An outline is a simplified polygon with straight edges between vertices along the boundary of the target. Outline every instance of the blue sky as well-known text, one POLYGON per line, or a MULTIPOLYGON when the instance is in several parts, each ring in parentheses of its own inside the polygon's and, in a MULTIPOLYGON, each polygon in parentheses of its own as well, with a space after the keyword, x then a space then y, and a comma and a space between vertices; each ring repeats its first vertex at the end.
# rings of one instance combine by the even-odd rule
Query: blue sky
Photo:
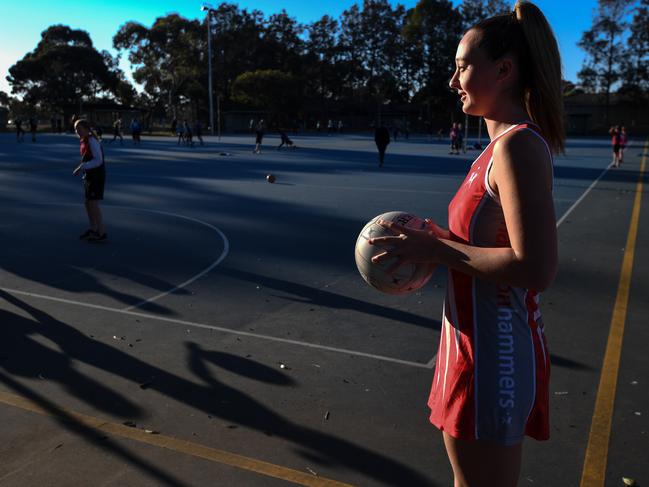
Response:
MULTIPOLYGON (((174 0, 116 0, 91 2, 74 0, 32 0, 25 2, 4 0, 0 14, 0 90, 9 92, 10 88, 6 80, 9 67, 35 47, 40 38, 40 33, 50 25, 60 23, 89 31, 96 48, 112 50, 112 37, 123 23, 134 20, 150 26, 156 17, 175 11, 188 18, 202 18, 205 14, 199 10, 202 2, 174 0)), ((583 31, 590 28, 593 10, 598 0, 559 1, 555 0, 535 0, 536 4, 544 11, 557 36, 563 60, 565 78, 574 81, 582 63, 583 53, 576 45, 583 31)), ((337 17, 347 8, 356 2, 352 0, 313 2, 302 0, 285 0, 281 2, 269 0, 237 1, 242 8, 259 9, 267 15, 286 9, 288 13, 304 23, 315 20, 326 14, 337 17)), ((417 0, 405 0, 400 2, 407 7, 413 7, 417 0)), ((126 72, 129 68, 128 62, 123 58, 121 65, 126 72)), ((454 5, 460 4, 461 0, 453 0, 454 5)))

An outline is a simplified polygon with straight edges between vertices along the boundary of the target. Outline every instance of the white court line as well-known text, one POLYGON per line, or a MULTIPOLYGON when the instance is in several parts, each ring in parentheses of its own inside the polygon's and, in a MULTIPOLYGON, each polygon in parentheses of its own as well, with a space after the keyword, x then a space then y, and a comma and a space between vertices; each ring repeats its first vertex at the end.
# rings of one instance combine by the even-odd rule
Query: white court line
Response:
MULTIPOLYGON (((225 234, 218 228, 204 221, 191 217, 175 213, 160 210, 114 205, 102 205, 103 207, 110 208, 140 211, 164 215, 187 220, 204 226, 218 233, 223 241, 224 248, 220 256, 207 267, 187 280, 171 289, 127 307, 123 310, 131 310, 145 305, 187 286, 208 273, 222 262, 227 256, 229 252, 229 242, 225 234)), ((79 206, 78 204, 72 203, 59 203, 46 202, 42 203, 34 203, 34 204, 50 206, 79 206)))
POLYGON ((18 290, 8 288, 0 287, 0 290, 8 293, 78 306, 148 319, 162 322, 176 324, 217 331, 225 333, 278 342, 351 355, 364 357, 378 360, 421 368, 430 368, 428 364, 410 361, 384 356, 351 350, 305 342, 238 330, 201 323, 159 316, 146 313, 133 311, 88 303, 18 290))
POLYGON ((557 229, 561 225, 570 214, 581 202, 593 188, 596 184, 609 170, 613 165, 611 162, 602 172, 591 184, 585 191, 573 204, 563 215, 558 221, 556 225, 557 229))

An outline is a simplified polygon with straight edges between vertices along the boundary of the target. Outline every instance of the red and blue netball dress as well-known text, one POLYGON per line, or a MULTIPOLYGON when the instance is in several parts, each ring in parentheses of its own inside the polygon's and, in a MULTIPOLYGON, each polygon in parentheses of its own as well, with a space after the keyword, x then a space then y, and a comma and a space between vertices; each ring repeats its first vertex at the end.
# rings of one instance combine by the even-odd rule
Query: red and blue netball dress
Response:
MULTIPOLYGON (((431 410, 430 422, 455 438, 489 440, 505 445, 520 444, 525 434, 541 441, 549 438, 549 387, 550 365, 539 305, 539 293, 532 290, 484 280, 449 268, 447 294, 445 299, 439 348, 431 392, 428 403, 431 410)), ((511 131, 528 130, 542 138, 537 127, 530 123, 522 123, 511 127, 495 138, 475 161, 449 206, 449 231, 451 240, 478 247, 511 247, 502 207, 498 197, 489 185, 488 176, 493 163, 494 142, 511 131)))
POLYGON ((92 135, 88 135, 80 140, 80 151, 82 166, 84 172, 83 181, 86 200, 102 200, 104 196, 105 179, 106 179, 105 161, 103 148, 96 138, 92 135))

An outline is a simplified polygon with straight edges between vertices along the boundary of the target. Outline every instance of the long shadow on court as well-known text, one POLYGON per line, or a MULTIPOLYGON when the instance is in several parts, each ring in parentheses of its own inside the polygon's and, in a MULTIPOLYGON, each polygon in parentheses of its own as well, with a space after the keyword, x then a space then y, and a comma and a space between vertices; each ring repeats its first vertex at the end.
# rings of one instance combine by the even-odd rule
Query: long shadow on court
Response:
POLYGON ((19 395, 34 402, 54 418, 64 428, 88 442, 102 449, 148 474, 162 485, 174 487, 183 487, 187 485, 178 479, 171 473, 166 472, 121 446, 100 431, 87 426, 61 408, 53 401, 34 391, 0 371, 0 382, 4 384, 19 395))
MULTIPOLYGON (((175 228, 174 236, 163 250, 159 245, 151 250, 149 242, 169 235, 168 227, 153 225, 149 228, 147 220, 135 219, 131 222, 115 222, 113 229, 119 229, 108 242, 97 244, 79 241, 73 232, 77 232, 76 221, 81 219, 81 208, 63 206, 63 212, 48 206, 18 205, 14 202, 3 200, 2 222, 10 226, 0 229, 0 237, 5 250, 0 257, 0 270, 5 273, 3 286, 12 287, 12 276, 18 280, 58 289, 82 298, 94 294, 109 297, 127 306, 132 306, 155 294, 171 290, 177 286, 178 282, 172 283, 155 274, 160 264, 158 260, 170 261, 182 254, 185 237, 193 231, 192 227, 175 228), (134 284, 136 291, 128 292, 115 283, 134 284)), ((172 310, 152 302, 151 310, 160 314, 171 314, 172 310)), ((206 264, 197 257, 190 260, 193 268, 199 269, 206 264)), ((178 275, 189 277, 190 271, 182 266, 182 262, 177 265, 178 275)), ((190 293, 185 289, 177 289, 175 295, 186 295, 190 293)), ((173 267, 168 263, 164 269, 173 267)), ((29 289, 36 292, 40 289, 29 289)))
MULTIPOLYGON (((143 378, 155 377, 149 388, 186 405, 212 415, 266 434, 282 438, 300 447, 301 453, 326 465, 347 468, 389 485, 430 486, 436 485, 406 465, 348 441, 300 426, 273 411, 254 398, 219 381, 206 367, 206 363, 221 364, 229 370, 242 367, 247 359, 233 359, 224 355, 206 351, 196 344, 187 344, 188 366, 202 383, 196 383, 144 362, 119 350, 89 338, 63 322, 1 290, 0 297, 30 315, 35 321, 26 327, 24 321, 2 327, 2 333, 6 338, 1 341, 7 357, 1 366, 10 374, 31 376, 35 369, 48 370, 66 387, 100 410, 108 410, 115 414, 128 413, 128 408, 115 410, 91 397, 93 390, 87 392, 76 389, 68 383, 66 373, 75 360, 111 373, 131 382, 140 383, 143 378), (56 343, 62 352, 33 356, 35 350, 30 335, 40 335, 56 343), (52 355, 65 355, 67 364, 61 364, 61 359, 52 355)), ((99 446, 127 458, 130 462, 169 485, 180 485, 176 480, 146 464, 137 458, 105 443, 98 434, 81 426, 49 401, 35 395, 10 377, 2 373, 0 380, 18 393, 27 395, 57 416, 70 431, 84 437, 99 446)), ((285 386, 292 384, 289 378, 282 378, 275 373, 264 372, 261 363, 244 367, 243 374, 253 375, 258 379, 285 386)))
POLYGON ((347 296, 281 279, 269 277, 226 267, 222 267, 217 271, 221 274, 237 279, 260 284, 264 287, 296 295, 301 298, 294 298, 282 297, 282 299, 291 300, 302 303, 310 303, 314 305, 335 309, 346 309, 393 320, 425 328, 438 330, 442 327, 440 322, 427 317, 377 304, 367 302, 347 296))

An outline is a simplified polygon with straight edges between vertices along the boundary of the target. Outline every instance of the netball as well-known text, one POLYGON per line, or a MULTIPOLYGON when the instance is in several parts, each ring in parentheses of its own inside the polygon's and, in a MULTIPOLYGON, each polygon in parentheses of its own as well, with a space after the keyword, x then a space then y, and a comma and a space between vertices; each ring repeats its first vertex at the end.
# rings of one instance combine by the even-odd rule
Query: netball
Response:
POLYGON ((396 263, 396 258, 388 259, 380 263, 373 263, 372 258, 385 250, 381 247, 371 245, 368 241, 372 238, 388 236, 393 236, 392 232, 377 222, 381 220, 397 223, 407 228, 423 230, 429 225, 422 219, 406 212, 398 211, 393 211, 376 216, 365 225, 357 238, 355 250, 355 259, 357 267, 363 279, 374 288, 386 294, 395 295, 407 294, 423 287, 432 276, 435 266, 427 263, 406 263, 400 266, 393 272, 388 272, 396 263))

